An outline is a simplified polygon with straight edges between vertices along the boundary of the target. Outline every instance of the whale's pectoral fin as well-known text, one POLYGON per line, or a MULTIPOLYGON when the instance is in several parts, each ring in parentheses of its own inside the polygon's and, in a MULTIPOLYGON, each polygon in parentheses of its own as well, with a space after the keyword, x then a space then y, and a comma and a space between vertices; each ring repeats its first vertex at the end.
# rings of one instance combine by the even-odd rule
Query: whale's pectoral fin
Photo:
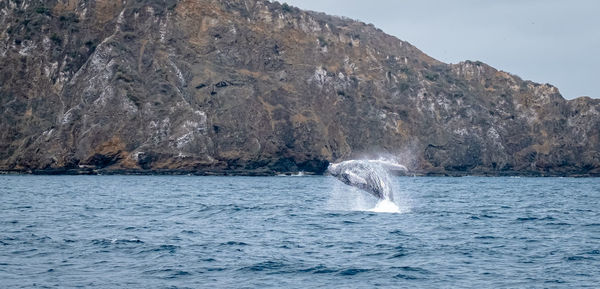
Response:
POLYGON ((345 172, 342 174, 344 178, 345 179, 351 184, 354 185, 367 185, 367 180, 364 178, 358 175, 351 172, 345 172))
POLYGON ((397 171, 408 172, 408 170, 406 166, 396 163, 384 160, 370 160, 366 162, 377 164, 381 166, 387 170, 390 171, 397 171))

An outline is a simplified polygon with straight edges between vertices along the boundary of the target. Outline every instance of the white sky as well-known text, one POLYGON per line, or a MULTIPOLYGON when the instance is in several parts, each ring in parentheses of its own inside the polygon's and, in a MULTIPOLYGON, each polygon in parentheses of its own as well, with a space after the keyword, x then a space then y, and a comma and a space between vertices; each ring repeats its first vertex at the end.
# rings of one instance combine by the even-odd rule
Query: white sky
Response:
POLYGON ((580 96, 590 96, 599 99, 600 67, 600 1, 590 0, 431 0, 279 0, 303 9, 324 12, 328 14, 348 17, 373 24, 387 33, 409 42, 432 57, 448 63, 455 63, 465 60, 480 60, 498 69, 518 75, 524 79, 542 83, 549 83, 558 87, 564 97, 570 99, 580 96))

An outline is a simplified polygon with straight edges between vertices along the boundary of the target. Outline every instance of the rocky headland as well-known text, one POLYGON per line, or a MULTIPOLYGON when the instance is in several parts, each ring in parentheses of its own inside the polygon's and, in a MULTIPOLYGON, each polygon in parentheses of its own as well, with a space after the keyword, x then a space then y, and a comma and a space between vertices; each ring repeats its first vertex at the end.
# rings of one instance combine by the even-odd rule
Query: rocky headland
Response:
POLYGON ((57 173, 174 173, 262 175, 299 172, 322 173, 330 162, 369 156, 385 155, 403 163, 415 174, 456 175, 519 175, 600 176, 600 100, 583 97, 566 101, 553 85, 533 83, 479 62, 469 61, 447 65, 428 56, 415 47, 364 23, 261 0, 150 0, 146 1, 70 0, 51 1, 9 0, 0 2, 0 168, 4 172, 57 173))

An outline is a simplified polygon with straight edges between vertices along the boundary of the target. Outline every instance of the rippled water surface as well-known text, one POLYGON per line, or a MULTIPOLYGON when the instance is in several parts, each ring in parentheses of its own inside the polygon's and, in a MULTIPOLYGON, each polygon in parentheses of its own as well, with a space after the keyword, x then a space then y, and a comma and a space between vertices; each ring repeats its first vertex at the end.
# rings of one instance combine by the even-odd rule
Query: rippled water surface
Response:
POLYGON ((598 288, 600 281, 600 179, 544 178, 395 178, 393 183, 399 213, 375 213, 376 201, 369 196, 345 186, 332 177, 245 177, 144 176, 0 176, 0 278, 3 288, 34 287, 167 288, 262 288, 266 287, 309 288, 319 287, 354 288, 392 287, 397 288, 496 288, 500 287, 539 288, 598 288))

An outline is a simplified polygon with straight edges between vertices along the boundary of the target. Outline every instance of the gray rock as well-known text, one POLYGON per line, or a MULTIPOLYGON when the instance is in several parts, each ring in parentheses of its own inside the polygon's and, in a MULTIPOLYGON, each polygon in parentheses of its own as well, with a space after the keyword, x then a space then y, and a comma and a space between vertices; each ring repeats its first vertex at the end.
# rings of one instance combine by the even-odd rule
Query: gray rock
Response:
POLYGON ((314 12, 306 12, 266 1, 219 0, 173 1, 51 1, 12 0, 0 2, 0 132, 0 170, 24 172, 123 173, 269 174, 302 171, 322 173, 330 162, 376 154, 393 155, 417 174, 554 175, 600 175, 600 100, 584 98, 566 101, 552 85, 532 83, 479 62, 445 64, 429 57, 410 44, 383 33, 371 25, 314 12))

